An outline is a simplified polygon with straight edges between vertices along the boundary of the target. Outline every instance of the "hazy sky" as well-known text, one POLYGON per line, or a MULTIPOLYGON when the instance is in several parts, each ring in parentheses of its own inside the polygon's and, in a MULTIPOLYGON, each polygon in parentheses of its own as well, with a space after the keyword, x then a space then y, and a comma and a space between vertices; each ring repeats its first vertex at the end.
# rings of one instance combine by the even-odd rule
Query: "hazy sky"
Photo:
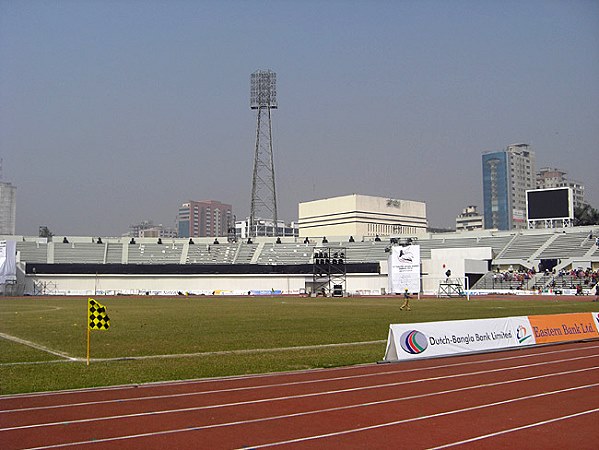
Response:
POLYGON ((467 204, 482 207, 482 152, 502 150, 510 143, 531 143, 539 167, 556 166, 586 185, 586 200, 599 208, 599 0, 532 1, 426 1, 284 1, 0 0, 0 156, 3 160, 3 180, 17 186, 17 234, 35 235, 42 224, 58 235, 121 235, 131 224, 147 219, 172 227, 181 201, 213 199, 231 204, 238 220, 249 214, 256 118, 249 106, 249 75, 260 68, 276 71, 279 109, 273 112, 274 152, 279 218, 297 220, 298 202, 353 193, 425 201, 431 226, 455 226, 455 218, 467 204))

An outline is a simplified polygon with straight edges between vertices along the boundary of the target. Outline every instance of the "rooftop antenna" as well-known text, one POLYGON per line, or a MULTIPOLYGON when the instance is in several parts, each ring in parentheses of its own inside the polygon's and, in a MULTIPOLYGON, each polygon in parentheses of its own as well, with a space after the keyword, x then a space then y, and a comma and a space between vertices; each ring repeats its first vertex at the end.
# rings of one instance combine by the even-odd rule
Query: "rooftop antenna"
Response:
MULTIPOLYGON (((252 185, 251 203, 248 236, 255 236, 262 233, 257 233, 257 226, 259 219, 273 221, 273 236, 277 236, 277 210, 273 156, 271 110, 277 109, 276 88, 276 73, 270 70, 259 70, 251 74, 251 86, 250 105, 252 110, 257 110, 257 119, 255 152, 252 185)), ((268 235, 267 230, 268 226, 265 226, 265 235, 268 235)))

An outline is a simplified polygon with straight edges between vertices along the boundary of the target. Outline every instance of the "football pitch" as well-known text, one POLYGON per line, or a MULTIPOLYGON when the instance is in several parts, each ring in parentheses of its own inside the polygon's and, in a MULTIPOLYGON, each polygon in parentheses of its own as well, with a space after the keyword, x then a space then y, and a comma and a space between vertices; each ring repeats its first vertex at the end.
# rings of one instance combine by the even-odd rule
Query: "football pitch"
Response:
POLYGON ((400 311, 401 297, 316 298, 283 296, 247 297, 206 296, 186 297, 96 297, 107 309, 111 324, 110 330, 90 332, 90 365, 86 364, 87 336, 87 297, 44 297, 0 298, 0 395, 5 394, 201 378, 330 367, 378 362, 384 357, 389 324, 576 312, 590 312, 598 309, 590 298, 534 297, 486 297, 467 299, 412 299, 412 311, 400 311))

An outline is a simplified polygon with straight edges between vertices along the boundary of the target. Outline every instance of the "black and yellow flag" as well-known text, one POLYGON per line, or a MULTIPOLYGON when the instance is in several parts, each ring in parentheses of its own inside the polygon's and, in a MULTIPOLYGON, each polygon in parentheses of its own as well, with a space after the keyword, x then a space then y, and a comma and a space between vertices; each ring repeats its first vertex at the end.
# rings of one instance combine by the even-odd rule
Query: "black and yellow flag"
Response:
POLYGON ((110 326, 110 320, 105 307, 95 300, 91 298, 88 298, 88 309, 89 315, 88 328, 91 330, 107 330, 110 326))

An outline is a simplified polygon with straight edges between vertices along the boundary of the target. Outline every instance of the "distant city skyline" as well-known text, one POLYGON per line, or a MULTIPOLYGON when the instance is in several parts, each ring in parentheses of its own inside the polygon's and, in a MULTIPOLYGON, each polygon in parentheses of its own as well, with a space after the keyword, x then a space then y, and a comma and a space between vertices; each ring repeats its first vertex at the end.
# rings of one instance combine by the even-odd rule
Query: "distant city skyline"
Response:
MULTIPOLYGON (((448 229, 455 228, 456 226, 455 220, 464 214, 465 209, 475 207, 479 208, 479 205, 469 205, 463 209, 462 212, 455 215, 453 224, 439 226, 431 225, 429 219, 429 227, 435 229, 448 229)), ((580 205, 576 202, 580 199, 575 195, 579 192, 574 188, 580 184, 585 185, 583 183, 565 178, 564 179, 568 184, 560 184, 565 186, 570 185, 574 191, 574 206, 580 205)), ((180 212, 181 204, 179 204, 179 211, 172 224, 166 224, 163 226, 172 229, 179 229, 180 234, 180 212)), ((126 235, 134 225, 130 224, 126 226, 123 224, 122 230, 114 234, 107 234, 103 236, 117 236, 126 235)), ((11 185, 10 183, 4 183, 5 186, 12 188, 13 206, 13 210, 16 210, 16 186, 11 185)), ((154 223, 154 221, 150 212, 137 221, 143 224, 146 220, 150 223, 154 223)), ((562 171, 562 169, 552 168, 545 167, 536 171, 536 174, 545 173, 541 171, 562 171)), ((297 222, 298 218, 296 216, 291 218, 280 218, 285 223, 297 222)), ((212 203, 213 202, 220 203, 220 200, 208 200, 200 201, 199 203, 212 203)), ((236 216, 233 205, 229 205, 231 208, 231 217, 236 216)), ((546 186, 537 186, 538 189, 545 189, 555 187, 555 186, 548 187, 546 186)), ((235 222, 241 222, 249 217, 244 217, 242 218, 237 218, 235 222)), ((485 210, 484 205, 484 201, 482 201, 480 206, 483 214, 485 210)), ((179 234, 179 237, 195 237, 193 236, 187 236, 188 232, 184 235, 179 234)), ((217 236, 226 236, 227 233, 223 231, 217 236)), ((15 221, 15 214, 13 211, 12 218, 13 224, 15 221)), ((81 235, 93 235, 89 233, 78 233, 81 235)), ((48 227, 49 231, 54 232, 54 230, 48 227)), ((585 204, 589 203, 585 197, 585 204)), ((537 183, 539 182, 539 178, 537 176, 537 183)), ((312 200, 322 200, 317 198, 316 198, 312 200)), ((197 201, 192 201, 192 203, 198 203, 197 201)), ((563 171, 564 175, 568 171, 563 171)), ((329 198, 331 197, 323 197, 323 199, 329 198)), ((491 153, 500 153, 498 152, 488 152, 491 153)), ((158 226, 163 227, 162 223, 158 226)), ((48 225, 39 225, 43 227, 48 225)), ((24 233, 15 233, 19 235, 24 233)), ((77 233, 68 233, 72 235, 77 233)), ((57 233, 60 234, 68 234, 66 233, 57 233)), ((596 205, 590 205, 594 207, 596 205)))
POLYGON ((237 221, 249 217, 256 124, 249 103, 249 75, 262 68, 277 72, 278 109, 272 126, 279 220, 296 221, 300 202, 352 194, 425 201, 430 227, 454 228, 456 218, 468 204, 483 210, 481 155, 523 141, 536 153, 536 167, 558 167, 585 185, 585 201, 599 208, 599 178, 596 174, 599 145, 599 2, 576 0, 386 2, 382 1, 224 2, 159 1, 19 2, 0 0, 0 156, 3 160, 3 180, 17 187, 16 234, 35 235, 42 224, 58 235, 117 236, 127 232, 129 225, 147 220, 174 227, 178 206, 189 199, 213 199, 231 205, 237 221))

